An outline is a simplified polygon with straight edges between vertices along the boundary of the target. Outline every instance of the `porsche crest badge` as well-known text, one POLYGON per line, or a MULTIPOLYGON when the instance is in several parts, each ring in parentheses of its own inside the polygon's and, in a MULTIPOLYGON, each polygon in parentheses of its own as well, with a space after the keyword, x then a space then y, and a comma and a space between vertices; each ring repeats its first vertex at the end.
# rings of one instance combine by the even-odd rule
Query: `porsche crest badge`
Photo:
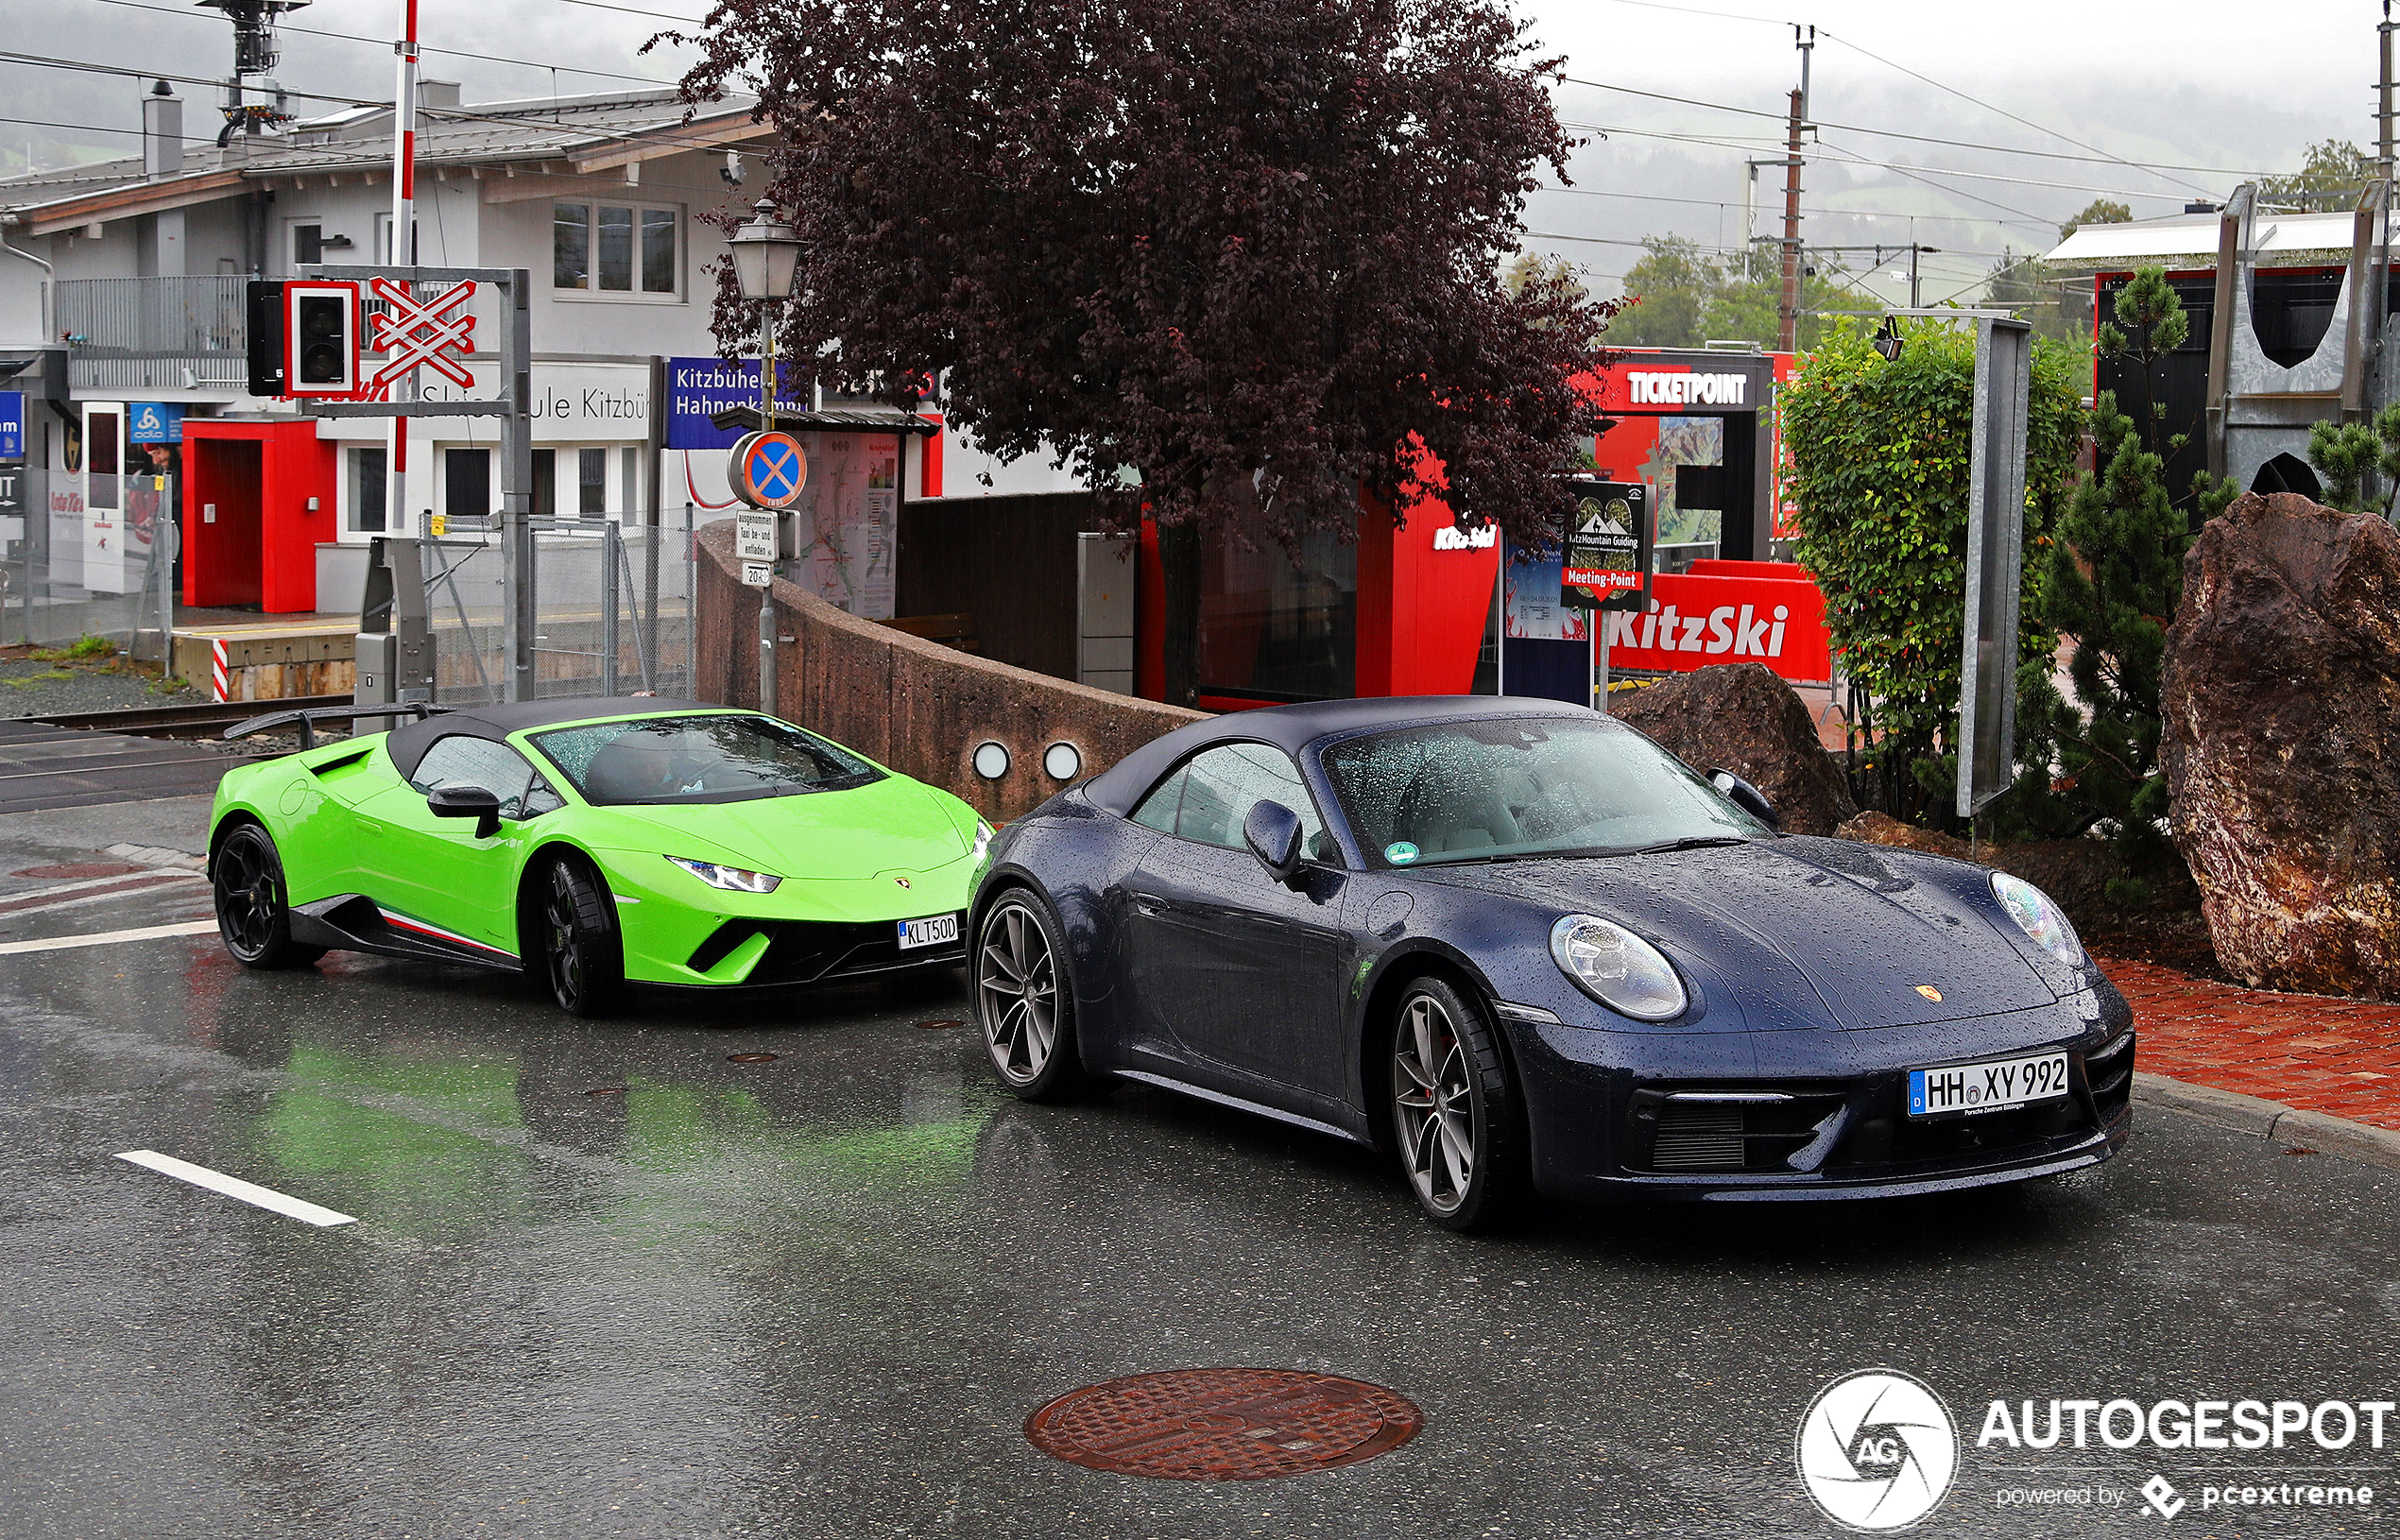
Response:
POLYGON ((1929 984, 1920 984, 1915 987, 1916 992, 1931 1002, 1941 1002, 1944 998, 1941 992, 1936 988, 1929 984))

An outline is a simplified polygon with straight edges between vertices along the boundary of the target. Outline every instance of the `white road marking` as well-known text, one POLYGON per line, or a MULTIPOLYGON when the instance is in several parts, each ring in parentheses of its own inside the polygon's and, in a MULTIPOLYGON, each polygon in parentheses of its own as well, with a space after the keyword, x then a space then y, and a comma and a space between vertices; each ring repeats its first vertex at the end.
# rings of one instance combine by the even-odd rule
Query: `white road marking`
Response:
POLYGON ((160 938, 195 935, 216 933, 217 925, 214 918, 130 929, 112 932, 31 939, 0 943, 0 955, 18 955, 160 938))
POLYGON ((119 1153, 115 1157, 266 1209, 321 1227, 356 1223, 355 1218, 147 1149, 119 1153))
POLYGON ((0 914, 15 915, 47 913, 57 909, 203 881, 197 874, 169 870, 122 877, 106 885, 67 893, 54 898, 47 890, 0 899, 0 914))

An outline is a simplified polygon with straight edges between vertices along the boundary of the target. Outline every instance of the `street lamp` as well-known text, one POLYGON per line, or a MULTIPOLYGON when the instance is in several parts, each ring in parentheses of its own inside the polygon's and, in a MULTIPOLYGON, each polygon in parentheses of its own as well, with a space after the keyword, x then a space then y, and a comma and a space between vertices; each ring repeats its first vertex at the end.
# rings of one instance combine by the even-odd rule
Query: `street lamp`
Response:
MULTIPOLYGON (((801 248, 800 239, 793 227, 777 216, 772 201, 763 198, 754 205, 754 216, 736 229, 729 243, 740 297, 761 304, 762 351, 760 432, 774 431, 774 397, 777 381, 775 354, 775 320, 780 307, 793 294, 801 248)), ((770 585, 760 591, 758 708, 764 714, 773 716, 777 710, 776 652, 777 627, 770 585)), ((775 552, 782 550, 782 514, 773 514, 776 526, 775 552)))
POLYGON ((772 201, 762 197, 754 206, 754 216, 736 229, 729 243, 739 293, 744 299, 762 303, 762 432, 771 429, 773 413, 775 317, 776 308, 792 296, 802 245, 796 229, 777 216, 772 201))

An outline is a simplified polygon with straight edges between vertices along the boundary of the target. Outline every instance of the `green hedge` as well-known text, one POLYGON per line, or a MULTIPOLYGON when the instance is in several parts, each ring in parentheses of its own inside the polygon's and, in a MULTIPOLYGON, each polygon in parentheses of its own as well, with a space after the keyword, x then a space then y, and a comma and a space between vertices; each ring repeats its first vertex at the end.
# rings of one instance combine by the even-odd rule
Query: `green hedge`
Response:
MULTIPOLYGON (((1800 538, 1796 555, 1826 593, 1828 628, 1844 674, 1867 691, 1874 762, 1887 811, 1911 821, 1943 828, 1955 824, 1955 734, 1961 687, 1975 341, 1971 320, 1904 322, 1899 358, 1883 359, 1863 329, 1845 323, 1808 358, 1780 399, 1800 538)), ((2047 658, 2058 640, 2037 626, 2034 597, 2053 529, 2067 500, 2084 416, 2081 402, 2088 361, 2060 345, 2037 338, 2031 370, 2024 566, 2027 600, 2020 659, 2047 658)))

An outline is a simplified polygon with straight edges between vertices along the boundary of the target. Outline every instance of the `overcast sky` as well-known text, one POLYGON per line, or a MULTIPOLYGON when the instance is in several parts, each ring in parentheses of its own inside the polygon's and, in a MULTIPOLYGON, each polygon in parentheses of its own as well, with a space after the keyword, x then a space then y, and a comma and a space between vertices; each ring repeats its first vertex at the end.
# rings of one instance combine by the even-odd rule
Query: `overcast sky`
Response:
MULTIPOLYGON (((1577 78, 1717 105, 1699 108, 1572 83, 1559 89, 1562 117, 1610 131, 1577 156, 1574 191, 1537 195, 1527 214, 1533 247, 1568 256, 1610 293, 1646 235, 1680 232, 1714 248, 1741 243, 1745 160, 1780 154, 1780 115, 1798 75, 1790 22, 1815 25, 1811 113, 1824 128, 1806 178, 1804 237, 1821 245, 1918 242, 1943 250, 1923 260, 1929 303, 2001 259, 2055 244, 2057 224, 2098 196, 2118 197, 2141 215, 2178 212, 2186 198, 2222 198, 2244 176, 2296 168, 2306 145, 2330 136, 2371 144, 2377 6, 2373 0, 2184 1, 2172 6, 2028 0, 1990 8, 1940 1, 1817 0, 1789 9, 1740 3, 1641 4, 1634 0, 1519 0, 1536 40, 1577 78), (1894 130, 1992 148, 1913 143, 1868 131, 1894 130)), ((568 0, 421 0, 421 38, 428 75, 462 79, 467 101, 618 89, 676 77, 686 55, 634 52, 665 20, 568 0)), ((219 14, 180 0, 49 0, 39 34, 15 28, 9 48, 212 78, 230 64, 231 31, 219 14)), ((286 22, 281 79, 293 90, 388 97, 394 0, 317 0, 286 22)), ((137 81, 0 64, 0 116, 123 129, 138 125, 137 81)), ((132 152, 132 138, 0 120, 0 165, 21 171, 27 149, 55 164, 77 146, 132 152)), ((1757 233, 1771 233, 1780 210, 1779 167, 1758 173, 1757 233)), ((610 0, 636 10, 695 17, 698 0, 610 0)), ((207 89, 185 86, 195 130, 214 117, 207 89)), ((1905 295, 1904 260, 1876 276, 1887 299, 1905 295)))

